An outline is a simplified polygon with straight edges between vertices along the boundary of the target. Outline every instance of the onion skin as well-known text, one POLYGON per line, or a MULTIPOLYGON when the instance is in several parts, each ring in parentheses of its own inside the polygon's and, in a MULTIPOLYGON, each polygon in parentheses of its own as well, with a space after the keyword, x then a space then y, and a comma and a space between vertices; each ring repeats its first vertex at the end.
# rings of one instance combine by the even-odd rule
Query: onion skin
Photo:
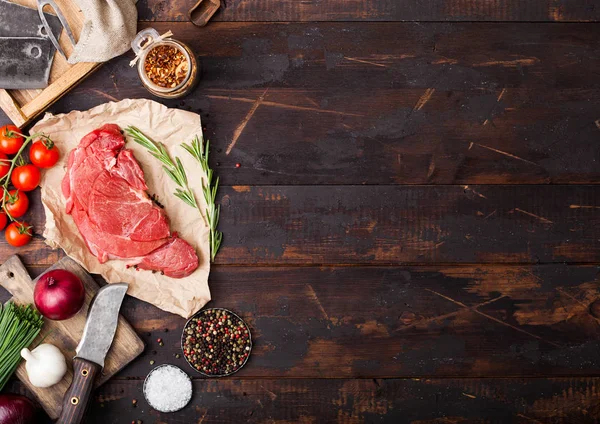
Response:
POLYGON ((11 394, 0 394, 0 424, 35 424, 36 422, 37 411, 35 406, 31 400, 24 396, 11 394))
POLYGON ((49 319, 56 320, 64 320, 72 317, 80 310, 83 305, 85 297, 85 290, 81 281, 76 275, 66 270, 60 269, 56 269, 47 272, 40 277, 37 282, 34 291, 34 300, 36 307, 43 316, 49 319))

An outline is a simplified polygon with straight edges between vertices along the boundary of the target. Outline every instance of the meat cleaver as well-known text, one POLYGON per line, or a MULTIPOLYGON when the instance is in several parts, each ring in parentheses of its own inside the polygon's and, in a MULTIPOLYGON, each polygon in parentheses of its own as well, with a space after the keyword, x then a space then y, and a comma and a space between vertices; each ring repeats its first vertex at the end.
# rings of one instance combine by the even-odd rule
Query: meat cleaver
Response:
POLYGON ((90 400, 95 378, 101 373, 105 358, 112 344, 117 328, 120 307, 128 288, 128 284, 122 283, 108 284, 99 290, 90 305, 86 322, 81 340, 76 349, 76 355, 73 361, 73 380, 64 397, 61 414, 55 424, 78 424, 82 423, 89 399, 90 400))
MULTIPOLYGON (((24 89, 43 88, 47 86, 55 49, 39 17, 38 10, 26 7, 4 0, 0 0, 0 89, 24 89)), ((48 23, 54 34, 60 34, 62 26, 57 16, 45 14, 48 23)))

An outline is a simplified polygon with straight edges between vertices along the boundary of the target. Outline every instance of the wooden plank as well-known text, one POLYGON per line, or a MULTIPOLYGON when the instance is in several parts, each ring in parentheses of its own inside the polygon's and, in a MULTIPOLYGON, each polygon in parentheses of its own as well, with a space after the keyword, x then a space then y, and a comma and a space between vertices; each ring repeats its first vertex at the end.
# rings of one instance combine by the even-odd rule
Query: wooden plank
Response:
POLYGON ((189 406, 176 413, 161 414, 149 408, 142 396, 142 380, 113 380, 99 390, 87 416, 86 423, 119 424, 132 422, 155 423, 333 423, 347 424, 370 423, 401 423, 424 424, 457 423, 577 423, 581 424, 596 423, 600 420, 600 413, 597 406, 599 378, 519 379, 390 379, 365 380, 283 379, 242 380, 236 378, 194 380, 193 385, 195 394, 189 406), (132 399, 137 399, 137 407, 132 406, 132 399))
MULTIPOLYGON (((92 299, 99 287, 85 270, 74 261, 69 258, 63 258, 54 267, 68 270, 79 277, 85 287, 86 297, 83 307, 73 318, 61 321, 46 320, 40 333, 32 345, 40 344, 42 340, 59 348, 67 360, 69 368, 65 377, 58 383, 50 388, 37 388, 30 384, 24 361, 17 369, 15 374, 33 393, 50 417, 56 419, 60 414, 63 397, 71 383, 73 375, 70 358, 76 356, 75 348, 79 343, 84 327, 89 306, 92 299)), ((143 351, 144 345, 131 326, 121 315, 114 341, 108 354, 101 374, 94 385, 98 386, 106 382, 123 368, 143 351)), ((33 304, 33 290, 38 279, 33 281, 17 256, 13 256, 0 266, 0 285, 10 292, 14 301, 20 304, 33 304)))
MULTIPOLYGON (((220 229, 224 232, 224 242, 216 261, 220 264, 245 265, 368 264, 495 263, 598 263, 600 256, 600 227, 598 223, 600 211, 600 186, 547 185, 543 186, 302 186, 222 187, 217 198, 221 205, 220 229)), ((0 262, 17 252, 27 264, 53 264, 63 253, 45 246, 41 236, 36 235, 32 243, 20 249, 11 248, 2 238, 0 242, 0 262)), ((25 216, 39 235, 43 230, 44 216, 37 192, 32 195, 32 210, 25 216)))
MULTIPOLYGON (((596 183, 600 180, 598 130, 600 94, 597 84, 600 29, 586 25, 444 24, 383 23, 261 24, 214 23, 201 30, 190 24, 160 24, 155 24, 160 33, 172 28, 176 37, 190 44, 202 60, 204 71, 198 90, 184 99, 164 102, 169 106, 200 112, 213 148, 212 159, 224 185, 305 184, 497 184, 596 183), (249 113, 264 93, 264 98, 250 117, 249 113)), ((55 112, 65 112, 125 98, 153 97, 140 85, 136 70, 128 66, 129 57, 123 56, 94 75, 51 109, 55 112)))
MULTIPOLYGON (((563 265, 519 266, 482 265, 460 266, 433 265, 393 267, 213 267, 209 281, 213 300, 208 306, 228 308, 240 314, 248 323, 252 331, 254 346, 249 363, 235 375, 244 378, 289 377, 301 378, 402 377, 474 377, 599 375, 600 369, 597 354, 600 344, 599 314, 594 311, 600 297, 597 266, 567 266, 563 265)), ((145 376, 156 364, 173 363, 192 373, 181 354, 180 337, 185 320, 128 297, 121 312, 148 346, 143 354, 118 375, 124 379, 145 376)), ((34 267, 32 273, 42 272, 43 267, 34 267)))
MULTIPOLYGON (((541 0, 531 0, 526 2, 511 0, 499 0, 492 2, 453 0, 420 0, 416 1, 402 0, 391 1, 379 0, 348 1, 338 0, 324 0, 317 2, 302 2, 291 0, 248 2, 240 0, 228 0, 212 19, 218 21, 526 21, 554 22, 559 21, 600 21, 600 12, 594 0, 580 0, 576 1, 560 0, 551 1, 541 0)), ((138 5, 139 20, 162 21, 187 21, 187 13, 192 4, 181 0, 167 2, 163 0, 141 0, 138 5)))
POLYGON ((10 92, 4 89, 0 89, 0 105, 1 113, 7 117, 12 123, 19 127, 25 123, 27 119, 23 113, 19 105, 13 97, 10 92))
POLYGON ((598 262, 600 252, 598 219, 600 211, 600 186, 363 186, 320 186, 224 188, 220 193, 221 213, 221 229, 226 236, 218 264, 316 264, 476 263, 598 262))

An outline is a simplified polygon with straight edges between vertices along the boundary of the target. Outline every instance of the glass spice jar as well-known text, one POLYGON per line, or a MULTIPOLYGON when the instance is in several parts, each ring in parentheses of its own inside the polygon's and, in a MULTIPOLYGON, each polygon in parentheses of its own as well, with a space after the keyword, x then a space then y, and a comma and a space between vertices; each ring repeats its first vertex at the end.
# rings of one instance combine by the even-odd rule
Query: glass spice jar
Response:
POLYGON ((137 70, 142 84, 149 92, 158 97, 169 99, 180 98, 190 93, 195 87, 199 79, 200 65, 191 49, 186 44, 171 38, 162 38, 155 29, 149 28, 141 31, 137 34, 131 45, 134 52, 138 57, 137 62, 137 70))

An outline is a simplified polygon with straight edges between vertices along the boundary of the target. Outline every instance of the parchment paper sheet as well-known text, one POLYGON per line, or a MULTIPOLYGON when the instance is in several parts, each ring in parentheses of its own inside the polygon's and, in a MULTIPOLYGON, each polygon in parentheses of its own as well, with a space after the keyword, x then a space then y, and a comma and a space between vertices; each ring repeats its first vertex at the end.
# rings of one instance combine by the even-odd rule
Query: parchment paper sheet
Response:
POLYGON ((178 156, 186 169, 189 183, 204 211, 206 206, 201 187, 202 173, 199 164, 179 145, 184 142, 190 143, 195 135, 202 136, 200 116, 190 112, 168 108, 156 102, 144 99, 127 99, 122 101, 103 104, 86 111, 78 111, 57 115, 48 114, 31 129, 30 134, 42 132, 51 137, 62 153, 57 166, 43 172, 41 184, 41 197, 46 216, 45 236, 48 246, 61 248, 90 272, 102 275, 109 283, 125 282, 130 284, 128 294, 152 304, 166 311, 189 317, 210 300, 208 277, 210 269, 209 238, 209 229, 200 213, 173 195, 176 185, 162 170, 160 161, 151 156, 146 149, 128 138, 126 146, 133 151, 144 172, 149 194, 157 195, 170 221, 170 228, 195 248, 200 260, 198 269, 191 275, 182 279, 174 279, 157 273, 125 268, 125 261, 111 260, 102 265, 89 251, 72 217, 65 212, 65 201, 61 189, 61 182, 66 172, 68 153, 79 144, 81 138, 93 130, 107 123, 115 123, 123 129, 130 125, 136 126, 145 134, 156 141, 164 143, 171 156, 178 156))

